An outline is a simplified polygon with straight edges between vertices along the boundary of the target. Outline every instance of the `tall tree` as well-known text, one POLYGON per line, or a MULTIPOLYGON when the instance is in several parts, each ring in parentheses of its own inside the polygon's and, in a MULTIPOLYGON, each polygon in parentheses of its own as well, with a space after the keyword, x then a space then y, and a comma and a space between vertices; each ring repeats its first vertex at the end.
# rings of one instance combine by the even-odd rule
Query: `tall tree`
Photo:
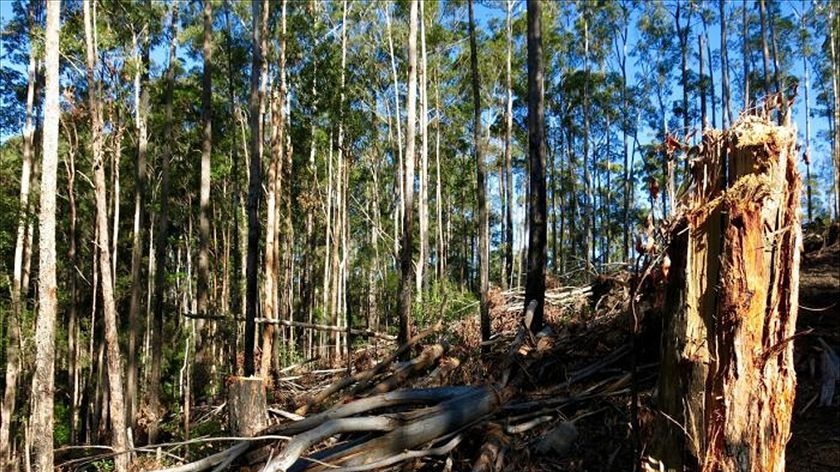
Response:
POLYGON ((731 93, 730 89, 727 31, 726 4, 725 0, 719 0, 720 31, 721 37, 720 36, 721 47, 720 45, 721 57, 722 80, 723 115, 724 119, 723 128, 732 125, 734 120, 731 108, 731 93))
POLYGON ((261 192, 262 119, 261 114, 262 103, 261 78, 263 71, 263 46, 265 41, 262 26, 263 9, 262 0, 252 0, 252 66, 251 71, 249 109, 251 134, 250 141, 250 165, 247 208, 248 216, 248 230, 246 264, 246 312, 244 350, 244 375, 247 377, 255 375, 254 351, 255 333, 255 322, 257 310, 257 280, 260 224, 258 211, 261 192))
POLYGON ((469 34, 471 57, 471 80, 473 99, 473 149, 476 166, 478 218, 478 230, 479 246, 478 250, 479 266, 480 319, 481 335, 483 341, 489 341, 491 331, 488 300, 487 296, 489 281, 489 241, 488 214, 486 198, 485 167, 482 145, 480 141, 481 115, 480 79, 478 69, 478 62, 473 0, 468 0, 469 28, 469 34))
POLYGON ((41 181, 39 228, 39 308, 35 336, 36 351, 35 370, 33 378, 33 412, 31 425, 32 443, 35 472, 50 472, 54 469, 53 427, 55 348, 55 327, 58 301, 57 297, 55 233, 56 225, 56 197, 59 126, 59 47, 61 2, 57 0, 46 2, 45 59, 45 72, 46 76, 42 151, 43 155, 41 181))
POLYGON ((528 132, 529 154, 529 192, 527 269, 525 295, 525 308, 533 301, 537 303, 530 325, 531 331, 536 332, 542 329, 545 297, 546 234, 547 230, 546 219, 546 190, 545 175, 546 155, 544 133, 544 87, 541 12, 541 0, 527 0, 527 58, 528 80, 528 132))
POLYGON ((513 24, 512 18, 513 0, 507 0, 506 17, 506 37, 507 41, 505 74, 506 90, 505 125, 504 172, 506 202, 505 207, 505 227, 503 264, 502 273, 502 286, 507 288, 507 282, 513 272, 513 213, 512 209, 514 200, 513 195, 512 148, 513 110, 512 75, 513 24))
POLYGON ((100 88, 95 79, 98 53, 94 39, 96 24, 96 15, 89 0, 83 2, 84 14, 89 111, 91 122, 91 148, 93 159, 94 183, 100 276, 103 309, 108 378, 109 412, 112 446, 115 453, 115 470, 123 472, 128 470, 129 457, 125 452, 128 446, 128 442, 125 425, 126 415, 124 400, 123 379, 117 322, 114 276, 111 265, 111 250, 109 246, 108 215, 107 195, 103 151, 103 127, 101 105, 99 92, 100 88))
POLYGON ((763 70, 763 84, 765 97, 770 94, 770 86, 769 63, 770 59, 769 55, 767 31, 766 5, 765 0, 758 0, 760 19, 760 26, 763 70))
POLYGON ((169 203, 171 187, 170 170, 172 151, 175 145, 175 136, 171 130, 173 123, 173 99, 175 80, 179 4, 176 2, 171 5, 170 21, 169 63, 165 73, 164 110, 164 120, 167 131, 165 143, 162 147, 160 159, 161 178, 160 201, 155 230, 154 255, 153 259, 155 263, 154 290, 152 298, 153 311, 151 348, 152 354, 150 369, 150 378, 148 390, 148 401, 153 417, 149 430, 149 443, 156 443, 160 418, 161 373, 163 360, 165 295, 166 283, 166 257, 168 250, 169 216, 169 203))
POLYGON ((21 340, 20 323, 23 305, 22 297, 24 293, 23 279, 25 252, 31 250, 31 245, 27 245, 29 231, 30 185, 32 171, 35 129, 35 103, 38 92, 38 64, 37 49, 33 43, 36 15, 36 8, 40 2, 32 1, 28 6, 27 12, 30 40, 30 47, 26 98, 25 119, 22 148, 22 159, 19 200, 19 210, 13 266, 11 293, 11 302, 12 308, 7 320, 5 387, 3 400, 0 406, 0 468, 4 468, 11 457, 11 426, 14 415, 17 389, 17 381, 21 368, 20 346, 21 340))
POLYGON ((418 303, 422 303, 423 289, 425 285, 426 267, 429 254, 429 216, 428 167, 428 74, 427 65, 426 42, 425 11, 424 6, 426 2, 420 2, 419 9, 419 28, 421 60, 419 64, 420 106, 419 123, 421 144, 419 170, 419 209, 418 213, 419 225, 419 255, 416 267, 416 287, 418 303))
MULTIPOLYGON (((203 0, 203 62, 202 85, 202 151, 200 173, 199 219, 199 239, 198 280, 196 298, 198 315, 207 315, 209 300, 208 289, 210 277, 210 221, 211 161, 213 145, 212 140, 212 35, 213 16, 211 0, 203 0)), ((212 361, 210 351, 211 339, 210 322, 199 318, 196 323, 198 332, 196 353, 197 369, 194 377, 194 392, 201 396, 213 383, 210 374, 212 361)))
POLYGON ((412 252, 413 244, 413 211, 414 189, 415 146, 417 70, 417 43, 418 0, 411 0, 409 18, 408 53, 408 87, 407 110, 406 145, 403 173, 404 178, 403 223, 400 248, 400 273, 398 307, 399 322, 398 343, 403 344, 408 341, 411 327, 412 292, 413 274, 412 252))
MULTIPOLYGON (((147 166, 146 162, 148 146, 149 84, 150 49, 151 44, 148 19, 146 19, 136 41, 137 67, 135 74, 135 126, 137 130, 137 157, 135 163, 135 207, 133 227, 131 268, 131 295, 129 309, 129 327, 127 351, 126 387, 127 417, 133 423, 138 404, 138 363, 137 342, 140 326, 141 292, 142 288, 141 275, 143 260, 142 256, 143 242, 146 235, 146 204, 147 166)), ((144 4, 145 13, 151 12, 151 0, 147 0, 144 4)))

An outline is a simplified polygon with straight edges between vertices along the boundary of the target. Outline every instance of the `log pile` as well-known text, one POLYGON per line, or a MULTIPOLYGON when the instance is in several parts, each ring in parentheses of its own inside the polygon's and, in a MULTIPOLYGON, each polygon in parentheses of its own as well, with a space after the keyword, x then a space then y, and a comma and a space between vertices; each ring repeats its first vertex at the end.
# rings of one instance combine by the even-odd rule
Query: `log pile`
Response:
MULTIPOLYGON (((585 321, 556 317, 541 336, 528 336, 520 320, 516 329, 505 331, 492 345, 492 352, 484 358, 461 348, 453 352, 448 346, 462 342, 456 329, 437 324, 415 335, 408 343, 376 363, 324 384, 322 378, 302 373, 297 382, 313 381, 311 393, 293 394, 288 402, 268 409, 281 419, 258 433, 252 440, 243 440, 199 460, 162 470, 169 472, 195 472, 203 470, 223 470, 234 462, 269 472, 292 470, 328 470, 338 467, 346 471, 390 469, 403 463, 428 464, 432 469, 475 470, 501 470, 506 466, 528 460, 569 463, 578 436, 592 431, 592 426, 580 426, 588 421, 600 430, 606 405, 625 403, 630 387, 627 311, 615 310, 609 314, 585 321), (396 362, 403 351, 416 354, 408 363, 396 362), (614 336, 603 336, 610 331, 617 331, 614 336)), ((590 287, 560 290, 551 299, 557 313, 589 304, 590 287)), ((492 311, 495 323, 514 323, 506 318, 521 319, 507 305, 517 303, 515 290, 506 297, 499 297, 492 311)), ((626 435, 626 420, 607 426, 621 429, 626 435)), ((648 385, 652 385, 651 366, 644 369, 648 385)), ((622 455, 629 454, 629 448, 622 448, 622 455)))

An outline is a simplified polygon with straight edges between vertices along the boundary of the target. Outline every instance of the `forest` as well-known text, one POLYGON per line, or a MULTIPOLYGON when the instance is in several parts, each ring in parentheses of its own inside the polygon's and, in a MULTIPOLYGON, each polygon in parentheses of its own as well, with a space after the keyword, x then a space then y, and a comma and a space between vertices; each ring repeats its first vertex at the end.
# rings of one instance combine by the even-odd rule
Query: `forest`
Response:
POLYGON ((820 0, 0 0, 0 471, 257 471, 318 470, 827 472, 840 469, 840 124, 840 2, 820 0))

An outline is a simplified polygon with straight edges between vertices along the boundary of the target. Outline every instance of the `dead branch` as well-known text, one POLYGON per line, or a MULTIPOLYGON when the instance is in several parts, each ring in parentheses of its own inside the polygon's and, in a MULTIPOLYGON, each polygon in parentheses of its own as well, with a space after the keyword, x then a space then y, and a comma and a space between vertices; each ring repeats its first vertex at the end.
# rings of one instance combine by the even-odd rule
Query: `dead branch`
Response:
POLYGON ((344 377, 329 386, 314 396, 304 405, 297 409, 296 414, 303 415, 313 406, 321 403, 334 394, 339 392, 356 383, 364 384, 377 375, 382 372, 401 355, 409 350, 414 345, 426 337, 436 332, 442 328, 442 324, 440 321, 432 327, 419 333, 370 370, 359 372, 349 376, 344 377))
POLYGON ((410 377, 431 367, 444 353, 448 349, 448 345, 442 344, 434 344, 425 348, 421 354, 401 367, 389 377, 375 386, 371 391, 373 393, 384 393, 394 389, 406 381, 410 377))

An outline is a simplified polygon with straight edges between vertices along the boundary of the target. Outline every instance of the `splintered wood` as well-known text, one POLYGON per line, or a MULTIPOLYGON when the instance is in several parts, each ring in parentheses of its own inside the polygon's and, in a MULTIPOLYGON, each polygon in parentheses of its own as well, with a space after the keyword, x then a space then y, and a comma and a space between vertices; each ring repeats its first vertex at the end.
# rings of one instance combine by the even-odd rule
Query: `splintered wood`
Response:
POLYGON ((692 185, 682 201, 684 212, 674 228, 668 254, 672 264, 666 297, 662 363, 658 394, 659 413, 653 447, 645 464, 652 470, 753 471, 783 471, 796 383, 793 361, 793 339, 798 309, 799 251, 802 239, 799 212, 801 184, 795 161, 795 128, 775 125, 758 117, 745 116, 728 131, 708 131, 704 136, 699 159, 692 162, 692 185))

